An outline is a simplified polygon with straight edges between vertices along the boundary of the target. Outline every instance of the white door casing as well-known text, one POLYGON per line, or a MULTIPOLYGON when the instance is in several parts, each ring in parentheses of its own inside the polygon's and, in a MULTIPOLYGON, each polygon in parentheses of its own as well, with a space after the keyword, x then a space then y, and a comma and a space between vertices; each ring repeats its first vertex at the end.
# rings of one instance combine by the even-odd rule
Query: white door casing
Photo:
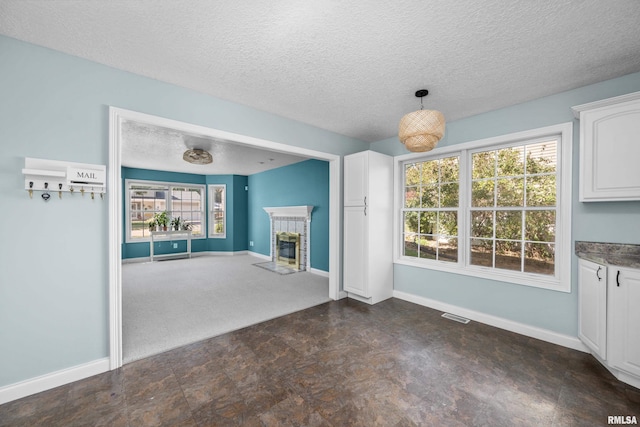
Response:
POLYGON ((329 298, 336 300, 346 296, 340 289, 341 267, 341 246, 340 242, 341 228, 341 157, 337 155, 284 144, 210 128, 115 107, 109 107, 109 157, 108 174, 109 232, 109 359, 110 369, 116 369, 122 366, 122 282, 121 269, 122 255, 121 251, 122 237, 122 200, 121 169, 122 163, 121 152, 121 125, 124 120, 135 121, 238 143, 264 149, 305 156, 329 162, 329 298))

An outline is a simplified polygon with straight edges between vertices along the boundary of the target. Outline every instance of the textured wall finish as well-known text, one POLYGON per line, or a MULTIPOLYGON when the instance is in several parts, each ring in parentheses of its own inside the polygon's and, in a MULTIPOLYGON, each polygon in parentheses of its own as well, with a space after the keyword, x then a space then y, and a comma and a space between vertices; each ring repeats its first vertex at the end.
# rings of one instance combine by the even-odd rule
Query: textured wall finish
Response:
POLYGON ((640 71, 640 2, 633 0, 605 2, 599 0, 537 1, 462 0, 453 2, 415 0, 352 2, 326 1, 318 2, 291 0, 272 2, 250 0, 239 2, 213 2, 205 0, 153 1, 111 1, 105 2, 3 0, 0 6, 0 33, 118 68, 250 106, 366 141, 376 141, 395 136, 400 118, 421 105, 413 95, 418 88, 431 90, 424 107, 440 109, 450 121, 638 71, 640 71))

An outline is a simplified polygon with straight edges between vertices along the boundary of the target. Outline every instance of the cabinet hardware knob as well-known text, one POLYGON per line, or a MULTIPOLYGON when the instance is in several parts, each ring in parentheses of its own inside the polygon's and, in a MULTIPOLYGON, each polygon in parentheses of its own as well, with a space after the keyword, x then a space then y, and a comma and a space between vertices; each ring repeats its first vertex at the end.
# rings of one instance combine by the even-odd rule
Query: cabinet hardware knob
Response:
POLYGON ((620 270, 618 270, 617 273, 616 277, 616 281, 618 288, 620 285, 619 277, 620 275, 620 270))
POLYGON ((365 204, 364 209, 364 216, 367 216, 367 207, 365 204))
POLYGON ((599 266, 596 272, 596 275, 598 279, 598 281, 601 281, 602 279, 599 275, 599 273, 602 268, 603 267, 599 266))
POLYGON ((364 200, 364 204, 366 207, 367 203, 367 198, 365 195, 364 200))

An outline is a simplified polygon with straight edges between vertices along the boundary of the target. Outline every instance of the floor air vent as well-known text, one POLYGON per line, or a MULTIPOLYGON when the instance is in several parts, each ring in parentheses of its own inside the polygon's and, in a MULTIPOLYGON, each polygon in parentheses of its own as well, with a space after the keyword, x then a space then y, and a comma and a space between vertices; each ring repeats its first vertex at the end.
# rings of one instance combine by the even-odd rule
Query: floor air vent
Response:
POLYGON ((443 316, 442 317, 461 323, 466 324, 470 322, 470 320, 466 318, 449 313, 445 313, 441 315, 443 316))

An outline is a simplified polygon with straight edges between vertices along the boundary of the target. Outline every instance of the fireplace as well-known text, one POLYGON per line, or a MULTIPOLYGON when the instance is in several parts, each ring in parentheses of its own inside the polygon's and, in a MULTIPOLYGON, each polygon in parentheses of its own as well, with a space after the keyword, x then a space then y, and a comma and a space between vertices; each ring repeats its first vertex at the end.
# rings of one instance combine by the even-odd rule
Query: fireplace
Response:
POLYGON ((298 270, 300 269, 300 233, 286 232, 278 232, 276 235, 276 262, 279 264, 285 265, 298 270))
POLYGON ((281 207, 267 207, 263 208, 270 217, 270 244, 271 250, 270 255, 272 263, 292 270, 303 271, 310 269, 310 237, 311 214, 314 206, 283 206, 281 207))

